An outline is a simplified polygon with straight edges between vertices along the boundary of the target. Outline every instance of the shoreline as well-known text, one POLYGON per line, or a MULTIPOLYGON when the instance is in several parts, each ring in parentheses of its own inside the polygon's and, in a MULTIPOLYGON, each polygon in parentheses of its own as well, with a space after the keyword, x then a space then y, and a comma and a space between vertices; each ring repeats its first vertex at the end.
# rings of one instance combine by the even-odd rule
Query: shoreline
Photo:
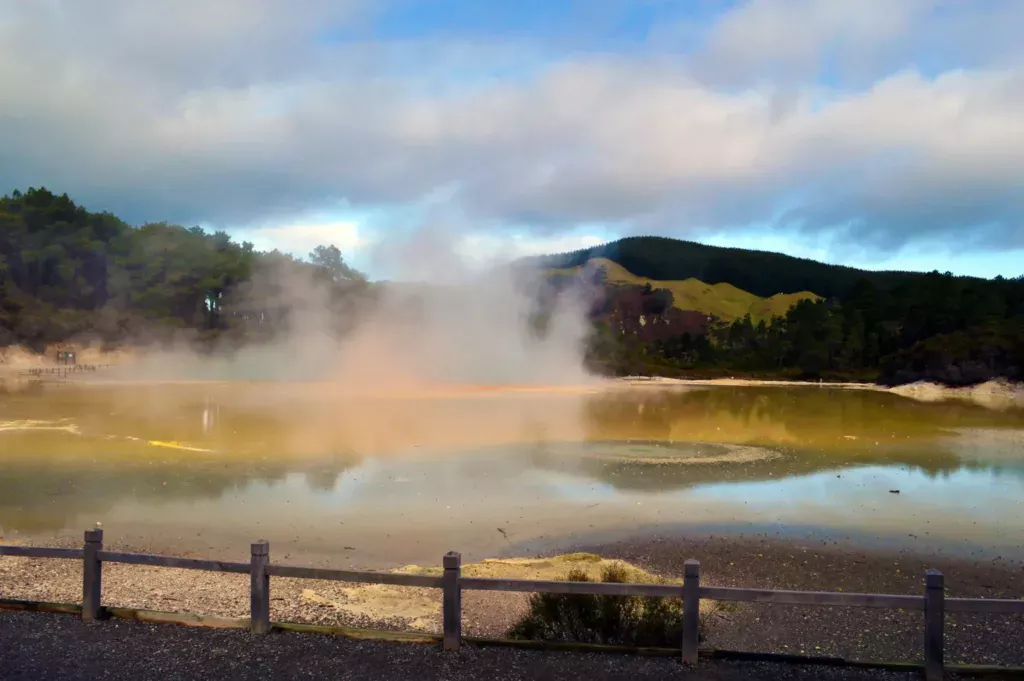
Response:
MULTIPOLYGON (((594 375, 594 381, 576 385, 510 384, 425 384, 421 386, 402 385, 397 392, 407 393, 421 390, 425 393, 439 392, 452 396, 514 392, 553 392, 572 393, 596 391, 616 386, 743 387, 815 387, 850 390, 864 390, 889 393, 924 402, 959 400, 994 409, 1024 408, 1024 383, 998 378, 968 386, 952 386, 930 381, 919 381, 897 385, 880 384, 875 382, 746 378, 742 377, 714 378, 679 378, 663 376, 640 376, 606 377, 594 375)), ((50 353, 38 355, 13 346, 0 349, 0 390, 18 392, 36 383, 110 386, 124 384, 147 385, 167 385, 253 383, 265 383, 266 379, 231 378, 227 379, 145 379, 105 378, 100 375, 70 375, 66 381, 47 381, 25 376, 28 369, 64 368, 50 358, 50 353)), ((104 353, 91 348, 78 349, 81 364, 107 364, 116 369, 137 364, 141 356, 137 351, 127 350, 104 353)), ((379 391, 371 386, 365 393, 372 397, 379 391)), ((349 390, 354 397, 364 390, 349 390)), ((338 382, 329 380, 312 382, 329 384, 338 382)), ((394 392, 385 388, 383 393, 394 392)), ((311 381, 294 381, 305 384, 311 381)))
MULTIPOLYGON (((970 386, 947 386, 933 382, 917 382, 894 386, 865 382, 815 381, 733 378, 692 379, 657 376, 624 376, 579 385, 489 384, 448 384, 422 387, 418 390, 346 390, 343 394, 353 397, 454 397, 511 394, 548 393, 577 394, 598 392, 608 389, 659 387, 698 388, 729 387, 791 387, 854 390, 888 393, 923 402, 964 401, 988 408, 1001 410, 1019 408, 1024 410, 1024 383, 997 379, 970 386)), ((82 374, 73 374, 62 380, 49 380, 23 376, 22 372, 0 367, 0 385, 16 393, 35 384, 102 387, 125 386, 159 386, 216 385, 282 383, 263 379, 171 379, 129 380, 82 374)), ((284 381, 297 384, 334 385, 334 381, 284 381)))
MULTIPOLYGON (((596 544, 561 542, 559 550, 525 556, 533 562, 580 551, 627 563, 649 573, 678 581, 686 558, 700 559, 703 584, 714 586, 904 594, 922 593, 925 569, 934 568, 944 571, 947 597, 1024 598, 1024 561, 997 558, 976 560, 924 551, 866 548, 844 542, 797 540, 760 534, 742 537, 696 533, 684 535, 647 534, 623 540, 596 544)), ((919 613, 861 608, 774 606, 766 604, 710 604, 705 631, 710 648, 845 657, 849 659, 917 660, 923 621, 919 613)), ((437 633, 440 629, 440 595, 435 590, 275 578, 271 587, 271 616, 273 620, 437 633)), ((111 564, 104 567, 104 604, 109 605, 229 617, 247 617, 249 580, 246 576, 130 565, 111 564)), ((947 616, 947 653, 949 662, 1010 665, 1024 664, 1024 649, 1014 643, 1024 637, 1024 617, 997 617, 963 613, 947 616)), ((81 602, 81 561, 0 557, 0 597, 55 602, 81 602)), ((529 594, 467 591, 464 597, 465 633, 472 636, 500 637, 526 612, 529 594)), ((391 570, 428 571, 438 567, 393 566, 391 570)), ((107 549, 133 551, 140 547, 112 543, 107 549)), ((498 565, 516 563, 511 555, 493 558, 498 565)), ((272 556, 290 563, 302 564, 294 558, 272 556)))
POLYGON ((894 394, 924 402, 939 402, 949 400, 961 400, 996 409, 1024 408, 1024 383, 1011 382, 1004 379, 992 380, 970 386, 947 386, 933 382, 916 382, 895 386, 874 383, 780 380, 733 378, 696 379, 661 377, 623 377, 616 380, 631 386, 758 387, 815 387, 850 390, 862 390, 894 394))

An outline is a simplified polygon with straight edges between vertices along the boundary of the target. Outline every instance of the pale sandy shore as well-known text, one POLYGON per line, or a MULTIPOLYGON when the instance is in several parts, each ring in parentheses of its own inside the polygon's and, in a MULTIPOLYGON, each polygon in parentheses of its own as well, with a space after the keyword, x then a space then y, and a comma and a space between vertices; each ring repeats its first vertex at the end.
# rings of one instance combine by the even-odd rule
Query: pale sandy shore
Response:
POLYGON ((883 387, 870 383, 784 380, 770 380, 735 378, 699 379, 686 379, 663 377, 639 377, 627 376, 617 380, 632 386, 645 386, 649 385, 668 386, 693 386, 697 387, 714 386, 724 386, 741 387, 748 386, 810 387, 817 386, 849 389, 872 390, 879 390, 883 387))
POLYGON ((918 382, 892 387, 871 383, 742 379, 738 378, 704 379, 683 379, 660 377, 626 377, 618 380, 631 386, 730 387, 774 386, 781 387, 815 387, 887 392, 926 402, 936 402, 948 400, 961 400, 996 409, 1024 408, 1024 383, 1015 383, 1004 380, 994 380, 972 386, 950 387, 931 382, 918 382))
POLYGON ((891 388, 890 392, 923 401, 963 400, 995 408, 1024 408, 1024 384, 999 380, 966 387, 952 388, 926 382, 919 382, 891 388))

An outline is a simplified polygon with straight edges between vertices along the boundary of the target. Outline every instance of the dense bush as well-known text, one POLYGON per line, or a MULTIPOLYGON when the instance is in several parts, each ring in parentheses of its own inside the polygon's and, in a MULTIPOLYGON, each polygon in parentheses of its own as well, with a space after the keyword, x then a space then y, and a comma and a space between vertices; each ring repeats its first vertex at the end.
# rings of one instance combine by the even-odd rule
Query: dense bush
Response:
MULTIPOLYGON (((513 627, 509 634, 513 639, 573 641, 591 643, 655 647, 678 647, 682 639, 682 605, 680 600, 664 598, 577 595, 539 593, 531 597, 529 614, 513 627)), ((630 571, 623 566, 611 565, 602 570, 601 581, 609 583, 626 583, 630 581, 630 571)), ((567 581, 591 582, 586 572, 577 568, 568 572, 567 581)))
POLYGON ((257 273, 273 272, 276 279, 291 281, 305 277, 322 285, 330 303, 342 308, 348 292, 364 283, 362 275, 348 267, 334 246, 317 246, 306 263, 276 251, 258 253, 250 242, 235 243, 228 234, 159 223, 131 226, 112 215, 87 211, 67 197, 39 188, 0 197, 0 345, 20 344, 40 351, 51 343, 75 340, 116 344, 123 341, 144 342, 169 336, 201 338, 231 332, 253 335, 275 331, 291 309, 278 290, 254 287, 257 273))

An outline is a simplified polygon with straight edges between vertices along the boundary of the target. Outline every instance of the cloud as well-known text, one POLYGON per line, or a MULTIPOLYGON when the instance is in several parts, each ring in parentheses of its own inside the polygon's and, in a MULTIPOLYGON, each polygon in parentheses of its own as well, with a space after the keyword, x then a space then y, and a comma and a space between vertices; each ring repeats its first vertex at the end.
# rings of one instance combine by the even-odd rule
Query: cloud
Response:
POLYGON ((304 257, 319 245, 335 245, 346 258, 369 245, 369 238, 363 235, 357 223, 350 221, 327 221, 311 223, 283 224, 246 231, 239 236, 243 239, 252 242, 257 249, 264 250, 277 249, 298 254, 300 257, 304 257))
POLYGON ((942 0, 751 0, 728 8, 703 34, 703 48, 696 59, 695 71, 709 82, 737 86, 767 80, 775 84, 800 84, 822 76, 862 87, 903 68, 911 67, 926 71, 943 70, 1020 62, 1021 53, 1015 29, 1024 19, 1024 6, 1014 0, 984 0, 977 2, 942 0))
POLYGON ((518 233, 506 234, 474 233, 464 236, 455 247, 459 255, 472 263, 481 264, 504 260, 506 261, 532 255, 568 252, 599 245, 607 241, 606 236, 593 234, 564 234, 547 237, 518 233))
POLYGON ((360 3, 224 0, 212 10, 197 1, 136 3, 125 0, 30 3, 0 0, 0 183, 10 188, 44 184, 136 221, 162 219, 218 225, 289 224, 295 217, 343 200, 356 207, 416 205, 444 189, 448 233, 536 232, 530 237, 578 232, 580 224, 616 224, 620 231, 690 235, 775 219, 783 226, 881 250, 951 238, 969 249, 1024 244, 1024 69, 1005 22, 1020 13, 1020 3, 955 3, 909 0, 905 3, 752 0, 724 13, 706 31, 701 49, 685 58, 669 51, 552 54, 516 38, 443 43, 433 38, 372 42, 373 13, 360 3), (549 57, 509 77, 494 77, 521 55, 549 57), (927 61, 947 45, 959 64, 927 61), (832 63, 850 78, 821 78, 822 65, 832 63), (455 55, 473 66, 447 77, 455 55), (326 41, 331 29, 355 37, 326 41))

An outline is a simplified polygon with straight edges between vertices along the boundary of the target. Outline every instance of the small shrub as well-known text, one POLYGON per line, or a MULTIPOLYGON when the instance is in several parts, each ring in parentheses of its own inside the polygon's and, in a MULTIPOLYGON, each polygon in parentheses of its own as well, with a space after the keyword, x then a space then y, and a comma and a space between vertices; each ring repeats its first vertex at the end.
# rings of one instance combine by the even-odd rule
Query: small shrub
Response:
MULTIPOLYGON (((588 643, 658 647, 677 647, 682 640, 682 600, 657 597, 575 595, 538 593, 531 596, 529 613, 509 631, 509 636, 514 639, 576 641, 588 643)), ((601 581, 608 583, 630 583, 630 571, 623 565, 609 565, 602 570, 601 581)), ((592 582, 584 571, 573 568, 566 576, 567 581, 592 582)))

